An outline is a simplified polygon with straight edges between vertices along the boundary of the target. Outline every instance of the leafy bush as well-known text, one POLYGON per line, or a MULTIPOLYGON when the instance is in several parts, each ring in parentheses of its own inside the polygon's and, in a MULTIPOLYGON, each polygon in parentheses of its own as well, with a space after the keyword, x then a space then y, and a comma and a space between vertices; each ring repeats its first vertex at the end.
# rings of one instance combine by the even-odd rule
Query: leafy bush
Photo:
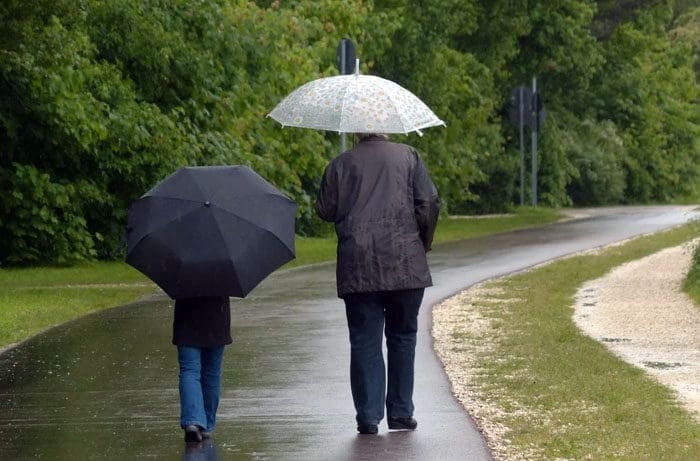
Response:
POLYGON ((361 71, 392 79, 420 96, 448 125, 428 130, 425 137, 392 138, 415 145, 427 163, 448 212, 486 213, 506 210, 518 197, 519 163, 516 138, 504 117, 510 91, 537 75, 542 98, 550 116, 540 133, 538 168, 540 203, 551 206, 660 200, 697 195, 700 179, 698 88, 694 73, 697 11, 690 2, 624 2, 624 8, 610 1, 566 0, 559 2, 480 2, 476 0, 417 2, 406 0, 231 1, 4 0, 0 6, 0 190, 8 199, 0 202, 0 257, 5 264, 33 264, 116 257, 129 204, 176 168, 186 165, 241 164, 250 166, 298 202, 297 231, 304 235, 328 234, 332 228, 316 219, 313 205, 323 167, 339 150, 338 134, 281 127, 266 116, 285 95, 309 80, 335 74, 335 51, 340 38, 351 37, 362 60, 361 71))
POLYGON ((622 139, 617 135, 614 124, 608 121, 599 123, 591 120, 584 120, 576 130, 567 131, 564 143, 576 172, 568 189, 568 194, 576 204, 585 205, 603 205, 619 203, 624 197, 625 178, 622 166, 624 159, 624 147, 622 139))
POLYGON ((84 192, 90 193, 91 186, 85 183, 71 184, 63 184, 52 182, 48 174, 39 172, 34 166, 13 163, 11 171, 2 171, 2 183, 8 185, 8 189, 2 191, 4 205, 0 210, 0 216, 3 232, 13 236, 12 240, 0 239, 0 259, 10 264, 25 263, 41 263, 48 260, 63 263, 75 262, 95 255, 95 241, 102 237, 98 234, 93 234, 89 231, 82 207, 84 192))

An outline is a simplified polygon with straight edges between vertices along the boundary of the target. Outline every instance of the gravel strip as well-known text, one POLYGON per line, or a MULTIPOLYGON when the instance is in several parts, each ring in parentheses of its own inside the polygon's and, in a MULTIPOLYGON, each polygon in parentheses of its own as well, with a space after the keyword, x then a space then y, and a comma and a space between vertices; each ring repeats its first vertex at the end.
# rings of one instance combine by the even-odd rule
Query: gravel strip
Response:
POLYGON ((692 249, 700 242, 698 238, 692 242, 668 249, 618 267, 603 277, 586 283, 577 291, 574 316, 575 323, 588 335, 604 344, 614 353, 627 362, 644 370, 660 382, 674 390, 679 401, 700 421, 700 310, 688 296, 681 291, 681 285, 692 261, 692 249))
MULTIPOLYGON (((536 459, 542 457, 534 447, 530 453, 525 453, 512 447, 507 437, 509 428, 495 421, 504 416, 502 409, 493 402, 488 392, 477 381, 480 371, 476 364, 477 353, 491 350, 498 333, 493 327, 491 319, 484 317, 476 306, 500 293, 487 281, 473 286, 468 289, 436 306, 432 309, 434 347, 445 369, 451 384, 453 393, 462 405, 469 413, 483 434, 495 460, 509 460, 536 459)), ((500 305, 509 301, 499 299, 500 305)))
MULTIPOLYGON (((602 278, 587 283, 579 289, 575 305, 574 319, 579 328, 631 363, 648 371, 663 383, 673 388, 686 408, 697 411, 700 393, 700 310, 680 289, 680 285, 689 267, 694 246, 700 239, 621 266, 602 278), (620 351, 633 352, 629 360, 620 351)), ((495 422, 501 416, 502 411, 477 381, 480 371, 474 358, 477 352, 491 349, 498 333, 488 318, 484 317, 477 307, 499 293, 494 286, 494 281, 486 281, 475 285, 433 307, 433 334, 435 350, 445 369, 452 387, 452 392, 472 417, 484 435, 495 459, 508 461, 541 458, 541 454, 533 447, 526 453, 514 449, 507 438, 508 428, 495 422)), ((572 255, 597 254, 612 247, 623 245, 628 239, 605 247, 589 250, 572 255)), ((552 261, 527 269, 533 270, 552 261)), ((499 303, 508 302, 499 298, 499 303)))

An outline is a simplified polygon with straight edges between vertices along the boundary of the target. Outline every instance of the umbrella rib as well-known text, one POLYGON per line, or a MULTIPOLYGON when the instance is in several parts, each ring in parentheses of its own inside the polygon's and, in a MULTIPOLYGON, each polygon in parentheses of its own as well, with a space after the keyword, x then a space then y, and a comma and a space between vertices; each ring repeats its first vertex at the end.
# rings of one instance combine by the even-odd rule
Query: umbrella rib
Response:
POLYGON ((280 239, 279 239, 275 233, 257 223, 251 221, 233 212, 219 206, 215 205, 212 207, 224 212, 232 214, 237 218, 245 222, 261 229, 270 234, 278 240, 286 248, 290 248, 280 239))
MULTIPOLYGON (((403 117, 401 113, 397 110, 397 106, 395 101, 391 94, 387 91, 386 96, 390 99, 392 103, 392 107, 401 122, 404 129, 404 134, 408 135, 407 134, 411 131, 416 131, 421 137, 422 135, 421 129, 433 126, 441 125, 446 126, 445 122, 440 119, 435 115, 435 119, 416 125, 411 126, 407 131, 406 127, 406 123, 403 121, 410 122, 407 118, 403 117)), ((407 89, 404 90, 411 94, 420 101, 421 100, 407 89)), ((430 110, 427 106, 425 107, 430 110)))
POLYGON ((200 185, 191 174, 191 170, 187 169, 185 169, 186 172, 189 176, 192 182, 197 188, 200 192, 202 196, 202 197, 206 197, 207 195, 200 185))
POLYGON ((290 199, 283 194, 272 192, 266 192, 262 193, 258 193, 246 194, 236 195, 235 198, 240 198, 259 197, 263 197, 268 196, 273 197, 277 197, 284 200, 293 201, 290 199))
MULTIPOLYGON (((238 286, 243 291, 241 284, 240 278, 232 261, 233 254, 232 256, 230 249, 227 244, 226 240, 221 230, 220 223, 216 213, 212 213, 215 220, 220 225, 215 227, 218 232, 227 251, 229 258, 227 259, 230 265, 238 286)), ((227 212, 227 210, 218 207, 214 207, 225 212, 227 212)))
MULTIPOLYGON (((234 211, 233 210, 229 210, 217 204, 212 204, 212 206, 227 213, 233 214, 237 217, 246 222, 257 227, 259 227, 275 235, 273 232, 267 229, 259 224, 249 220, 241 216, 234 211)), ((293 201, 286 196, 270 192, 270 193, 259 194, 255 194, 243 195, 237 196, 237 198, 256 197, 265 196, 279 200, 288 201, 293 201)))
POLYGON ((393 97, 391 93, 387 91, 386 94, 387 98, 392 102, 392 108, 397 115, 401 123, 405 134, 407 135, 410 130, 406 130, 406 123, 404 123, 404 118, 400 112, 399 113, 398 108, 396 102, 393 97))
MULTIPOLYGON (((164 222, 154 229, 147 234, 143 235, 138 241, 133 244, 134 249, 143 239, 175 221, 183 218, 198 210, 195 208, 182 215, 174 217, 164 222)), ((159 197, 149 196, 145 198, 163 198, 177 200, 184 200, 186 199, 182 199, 170 197, 159 197)), ((192 200, 185 200, 187 201, 198 203, 201 203, 201 201, 192 200)))
MULTIPOLYGON (((144 238, 153 233, 179 219, 181 219, 196 211, 198 209, 196 208, 180 216, 174 217, 164 222, 147 234, 143 235, 139 240, 134 243, 133 247, 135 248, 144 238)), ((194 203, 202 203, 201 200, 195 200, 172 197, 158 196, 148 196, 143 199, 151 199, 155 198, 177 200, 181 200, 194 203)), ((264 194, 253 194, 238 196, 243 198, 258 195, 277 197, 281 199, 289 200, 287 197, 278 195, 273 193, 266 193, 264 194)), ((236 216, 245 221, 256 226, 260 226, 258 224, 237 215, 236 216)), ((227 213, 232 213, 231 211, 216 205, 211 205, 227 213)), ((264 229, 271 233, 268 229, 264 229)))
POLYGON ((349 89, 353 81, 350 79, 355 78, 359 78, 358 74, 348 77, 349 82, 345 89, 345 92, 341 100, 341 106, 338 130, 339 133, 343 133, 342 127, 343 125, 343 115, 345 110, 345 106, 346 98, 349 92, 349 89))

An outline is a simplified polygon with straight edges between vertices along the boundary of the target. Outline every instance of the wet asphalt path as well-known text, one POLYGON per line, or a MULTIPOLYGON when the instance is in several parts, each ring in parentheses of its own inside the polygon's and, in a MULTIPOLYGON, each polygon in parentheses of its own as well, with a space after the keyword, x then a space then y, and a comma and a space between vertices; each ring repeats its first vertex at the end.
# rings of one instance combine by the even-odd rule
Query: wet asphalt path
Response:
POLYGON ((124 306, 69 322, 0 355, 0 460, 29 459, 73 460, 90 459, 187 459, 404 460, 489 460, 489 453, 475 426, 451 394, 448 381, 433 352, 430 331, 430 306, 476 282, 516 271, 559 256, 677 225, 700 215, 689 207, 648 207, 642 208, 595 210, 592 217, 491 237, 443 245, 430 252, 435 286, 427 290, 421 315, 417 355, 415 402, 419 429, 414 432, 388 432, 382 423, 379 436, 357 436, 348 381, 349 350, 342 302, 335 297, 334 264, 325 264, 277 272, 244 300, 232 300, 233 345, 226 350, 218 427, 212 442, 191 453, 186 450, 178 424, 177 366, 175 348, 170 343, 172 305, 165 297, 124 306))

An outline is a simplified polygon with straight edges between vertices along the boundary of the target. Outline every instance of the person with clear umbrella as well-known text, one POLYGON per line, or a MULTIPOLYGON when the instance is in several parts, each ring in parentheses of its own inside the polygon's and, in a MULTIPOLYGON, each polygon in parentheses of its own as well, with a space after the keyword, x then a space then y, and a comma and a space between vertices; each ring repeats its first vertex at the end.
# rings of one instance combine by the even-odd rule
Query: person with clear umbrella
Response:
POLYGON ((419 133, 426 128, 445 124, 414 94, 394 82, 375 76, 359 75, 359 60, 356 60, 355 74, 320 78, 302 85, 282 100, 268 115, 282 125, 357 134, 360 143, 337 157, 326 167, 316 204, 317 213, 323 219, 334 223, 338 239, 337 266, 337 292, 345 301, 351 348, 351 387, 359 433, 376 434, 386 405, 389 429, 415 429, 413 392, 417 318, 425 287, 432 285, 426 254, 430 249, 440 208, 437 191, 418 152, 409 145, 390 142, 384 133, 419 133), (387 373, 382 352, 382 330, 386 333, 388 354, 388 387, 385 391, 387 373))
POLYGON ((318 215, 323 219, 334 223, 338 238, 337 267, 337 292, 345 302, 351 347, 350 379, 358 431, 362 434, 376 434, 386 406, 389 429, 414 430, 417 426, 413 402, 414 366, 418 313, 425 287, 433 285, 425 252, 430 250, 440 208, 438 194, 426 167, 415 149, 405 144, 392 143, 382 134, 360 133, 358 145, 334 159, 325 169, 316 204, 318 215), (388 366, 386 370, 382 350, 382 333, 386 335, 388 366))

